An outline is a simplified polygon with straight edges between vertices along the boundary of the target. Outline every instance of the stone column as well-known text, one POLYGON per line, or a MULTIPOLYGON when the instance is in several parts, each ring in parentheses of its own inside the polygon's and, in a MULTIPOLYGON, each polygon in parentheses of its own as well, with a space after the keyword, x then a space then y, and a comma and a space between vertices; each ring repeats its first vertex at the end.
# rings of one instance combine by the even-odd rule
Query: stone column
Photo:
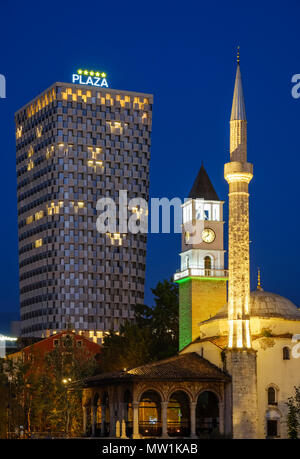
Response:
POLYGON ((83 411, 83 434, 86 435, 87 429, 87 407, 85 406, 82 407, 83 411))
POLYGON ((109 410, 110 428, 110 437, 114 437, 115 435, 115 417, 114 408, 114 404, 111 402, 109 405, 109 410))
POLYGON ((96 422, 97 410, 97 406, 92 405, 91 410, 91 426, 92 434, 91 432, 92 437, 95 437, 96 429, 96 422))
POLYGON ((164 401, 165 402, 161 402, 161 406, 162 428, 162 437, 164 438, 168 438, 167 423, 167 412, 168 402, 164 401))
POLYGON ((121 419, 124 419, 126 423, 128 421, 127 404, 127 402, 122 402, 121 405, 121 419))
POLYGON ((195 438, 197 437, 196 432, 196 410, 197 402, 193 402, 190 402, 190 434, 191 438, 195 438))
POLYGON ((101 437, 104 437, 105 435, 105 428, 106 412, 106 408, 105 404, 101 404, 101 437))
POLYGON ((138 402, 134 402, 132 403, 133 413, 133 439, 138 439, 140 438, 139 429, 139 404, 138 402))
POLYGON ((223 400, 220 400, 219 403, 219 431, 222 436, 225 432, 224 427, 224 418, 225 420, 224 411, 224 404, 223 400))

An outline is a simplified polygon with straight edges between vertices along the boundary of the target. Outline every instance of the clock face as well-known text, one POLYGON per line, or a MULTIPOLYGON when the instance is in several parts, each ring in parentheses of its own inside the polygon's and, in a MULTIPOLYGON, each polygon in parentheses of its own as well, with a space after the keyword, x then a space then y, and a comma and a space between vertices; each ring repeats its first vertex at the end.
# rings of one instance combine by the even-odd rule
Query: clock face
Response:
POLYGON ((214 231, 210 228, 205 228, 202 232, 202 238, 204 242, 208 243, 212 243, 215 239, 216 236, 214 231))

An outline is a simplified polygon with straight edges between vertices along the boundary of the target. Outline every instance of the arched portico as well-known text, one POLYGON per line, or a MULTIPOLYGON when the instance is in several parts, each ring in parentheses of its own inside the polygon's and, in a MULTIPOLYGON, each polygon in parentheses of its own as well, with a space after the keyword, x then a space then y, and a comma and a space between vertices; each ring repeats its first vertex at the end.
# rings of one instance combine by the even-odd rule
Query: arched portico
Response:
POLYGON ((182 390, 178 390, 173 392, 169 398, 167 410, 167 432, 170 437, 185 437, 190 436, 191 419, 190 412, 190 399, 186 392, 182 390))
POLYGON ((154 390, 147 390, 141 395, 139 403, 138 416, 139 431, 140 435, 147 437, 152 436, 161 436, 162 432, 162 409, 161 402, 162 402, 160 394, 154 390))
POLYGON ((197 436, 204 437, 208 437, 213 434, 219 433, 220 417, 220 413, 219 411, 220 407, 219 398, 215 392, 209 390, 205 390, 198 395, 196 409, 196 432, 197 436))

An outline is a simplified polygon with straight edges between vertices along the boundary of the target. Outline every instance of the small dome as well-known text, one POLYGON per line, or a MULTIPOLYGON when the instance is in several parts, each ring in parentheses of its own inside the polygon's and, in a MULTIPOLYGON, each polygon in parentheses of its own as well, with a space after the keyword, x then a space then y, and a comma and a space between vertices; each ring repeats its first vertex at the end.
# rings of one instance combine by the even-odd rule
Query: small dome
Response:
MULTIPOLYGON (((257 317, 266 318, 275 317, 287 319, 292 320, 300 320, 300 310, 289 300, 277 294, 260 290, 256 290, 251 292, 250 296, 251 314, 252 317, 257 317)), ((214 320, 227 318, 227 314, 228 308, 226 304, 216 315, 209 320, 214 320)))
POLYGON ((277 294, 260 290, 255 291, 251 292, 251 316, 268 317, 278 317, 295 320, 300 320, 300 310, 288 299, 277 294))

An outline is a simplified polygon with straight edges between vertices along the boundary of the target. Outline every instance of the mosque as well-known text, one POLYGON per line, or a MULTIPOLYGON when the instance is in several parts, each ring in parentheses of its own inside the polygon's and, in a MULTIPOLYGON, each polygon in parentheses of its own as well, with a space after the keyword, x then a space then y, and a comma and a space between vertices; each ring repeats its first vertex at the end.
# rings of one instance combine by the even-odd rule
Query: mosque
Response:
POLYGON ((202 164, 183 210, 183 221, 181 265, 173 278, 179 285, 179 354, 171 358, 136 368, 87 378, 83 384, 83 406, 84 430, 87 435, 128 438, 162 437, 211 438, 225 437, 234 438, 287 438, 287 399, 294 394, 294 386, 300 386, 299 360, 293 351, 293 336, 300 333, 300 310, 289 300, 279 295, 264 291, 258 278, 257 290, 250 292, 249 259, 249 184, 253 176, 253 165, 247 161, 247 123, 239 60, 238 60, 230 122, 230 157, 224 168, 224 176, 229 185, 229 221, 228 270, 224 268, 223 206, 202 164), (194 238, 191 228, 201 227, 201 239, 194 238))

